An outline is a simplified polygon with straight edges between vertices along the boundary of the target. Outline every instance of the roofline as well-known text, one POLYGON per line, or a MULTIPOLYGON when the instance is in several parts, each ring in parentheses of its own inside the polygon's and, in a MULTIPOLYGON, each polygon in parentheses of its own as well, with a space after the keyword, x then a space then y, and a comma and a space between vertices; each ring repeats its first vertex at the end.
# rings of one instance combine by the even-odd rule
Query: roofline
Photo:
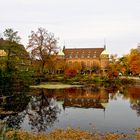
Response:
POLYGON ((86 49, 106 49, 104 47, 102 48, 65 48, 66 51, 67 49, 70 50, 72 49, 73 50, 86 49))

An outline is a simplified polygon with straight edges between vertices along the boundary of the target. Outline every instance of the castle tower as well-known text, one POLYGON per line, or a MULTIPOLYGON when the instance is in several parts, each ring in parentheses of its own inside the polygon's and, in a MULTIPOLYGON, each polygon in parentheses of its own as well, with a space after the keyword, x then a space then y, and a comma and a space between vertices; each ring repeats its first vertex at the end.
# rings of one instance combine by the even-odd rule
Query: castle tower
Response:
POLYGON ((106 49, 106 45, 104 45, 104 51, 101 53, 100 58, 101 67, 101 71, 103 75, 107 75, 106 74, 108 70, 109 62, 109 54, 106 49))
POLYGON ((61 48, 58 54, 58 57, 62 59, 66 58, 65 57, 64 50, 65 45, 62 50, 61 48))

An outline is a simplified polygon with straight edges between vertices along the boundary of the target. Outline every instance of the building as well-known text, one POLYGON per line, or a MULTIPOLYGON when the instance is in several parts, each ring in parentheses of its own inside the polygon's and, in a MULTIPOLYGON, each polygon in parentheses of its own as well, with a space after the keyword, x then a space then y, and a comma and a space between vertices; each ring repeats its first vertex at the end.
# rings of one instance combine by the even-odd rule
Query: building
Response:
POLYGON ((8 55, 7 54, 4 50, 0 50, 0 57, 4 57, 8 55))
POLYGON ((53 99, 63 107, 63 109, 70 108, 82 108, 89 109, 87 108, 101 109, 105 111, 107 104, 108 106, 109 99, 109 95, 106 91, 104 87, 100 87, 95 86, 91 87, 75 88, 69 88, 61 90, 55 90, 51 91, 47 89, 41 89, 43 90, 37 89, 33 92, 31 93, 36 93, 36 95, 43 95, 43 96, 48 98, 45 99, 49 100, 53 99))
POLYGON ((81 67, 79 69, 83 71, 87 71, 91 73, 92 72, 98 73, 100 72, 104 74, 107 72, 107 68, 109 64, 109 55, 107 51, 106 50, 106 46, 102 47, 104 48, 65 48, 64 46, 63 53, 61 52, 60 58, 66 59, 65 60, 67 65, 71 66, 75 66, 74 65, 81 67))

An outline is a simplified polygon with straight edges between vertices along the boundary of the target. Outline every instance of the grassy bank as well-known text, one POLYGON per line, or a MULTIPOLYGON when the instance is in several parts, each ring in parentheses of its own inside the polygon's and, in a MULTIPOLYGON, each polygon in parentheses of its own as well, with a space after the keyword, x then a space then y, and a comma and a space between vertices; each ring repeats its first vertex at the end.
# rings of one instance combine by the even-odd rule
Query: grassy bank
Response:
POLYGON ((51 75, 47 77, 44 81, 40 81, 39 83, 33 84, 36 86, 32 86, 30 87, 37 88, 46 88, 51 89, 68 88, 76 86, 74 87, 80 87, 82 85, 90 85, 94 84, 101 85, 107 87, 119 87, 123 85, 131 85, 135 83, 135 80, 125 77, 121 78, 121 77, 112 78, 94 75, 78 75, 74 77, 66 77, 63 75, 59 76, 61 75, 51 75))
POLYGON ((2 134, 1 135, 1 140, 117 140, 126 139, 126 140, 131 138, 133 140, 140 140, 140 129, 134 130, 137 131, 137 134, 133 135, 127 134, 122 134, 110 133, 102 134, 98 132, 90 133, 85 131, 69 128, 66 130, 58 129, 53 131, 48 134, 40 133, 38 134, 34 133, 30 133, 23 131, 8 131, 2 134))

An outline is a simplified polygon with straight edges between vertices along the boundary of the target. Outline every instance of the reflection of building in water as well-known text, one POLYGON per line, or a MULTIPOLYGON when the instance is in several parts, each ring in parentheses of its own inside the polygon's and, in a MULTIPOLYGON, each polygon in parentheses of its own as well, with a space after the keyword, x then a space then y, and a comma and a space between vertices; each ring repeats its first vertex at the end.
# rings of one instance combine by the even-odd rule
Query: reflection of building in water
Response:
POLYGON ((93 99, 95 98, 91 99, 90 98, 88 99, 82 98, 78 99, 74 98, 76 99, 72 98, 66 98, 65 100, 64 98, 64 102, 63 106, 66 107, 72 107, 87 108, 92 108, 101 109, 105 109, 106 105, 108 101, 108 99, 93 99))
POLYGON ((108 104, 108 99, 109 99, 107 94, 105 93, 104 89, 100 89, 96 88, 95 90, 95 87, 90 87, 92 88, 88 88, 83 91, 85 92, 81 94, 79 91, 77 94, 76 94, 72 96, 67 95, 69 96, 68 97, 64 99, 64 105, 62 106, 67 107, 72 107, 87 108, 105 109, 107 102, 108 104))
POLYGON ((129 100, 133 103, 136 103, 140 101, 140 87, 138 86, 132 86, 134 87, 130 87, 125 90, 124 98, 129 99, 131 99, 129 100))
POLYGON ((105 92, 104 88, 90 87, 91 88, 87 87, 89 88, 73 88, 61 90, 50 90, 44 89, 44 93, 47 98, 54 98, 62 105, 64 109, 67 108, 71 107, 88 108, 105 109, 107 104, 109 100, 109 95, 105 92))

